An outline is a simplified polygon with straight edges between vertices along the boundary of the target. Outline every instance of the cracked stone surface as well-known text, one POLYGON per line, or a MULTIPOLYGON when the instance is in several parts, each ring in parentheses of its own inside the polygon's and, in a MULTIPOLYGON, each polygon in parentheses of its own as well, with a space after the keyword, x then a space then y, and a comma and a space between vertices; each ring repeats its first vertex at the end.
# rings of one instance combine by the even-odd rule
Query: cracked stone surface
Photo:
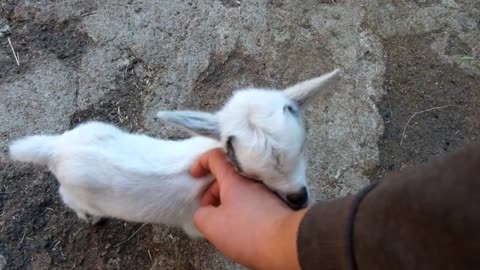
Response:
MULTIPOLYGON (((0 84, 0 133, 7 138, 13 138, 30 134, 35 134, 45 132, 57 132, 61 131, 68 126, 69 120, 65 115, 72 114, 75 110, 73 102, 75 97, 75 83, 73 70, 68 68, 55 58, 52 58, 41 65, 26 72, 20 77, 15 78, 10 82, 0 84)), ((6 141, 2 140, 2 149, 5 145, 6 141)))
POLYGON ((301 80, 316 76, 338 67, 344 69, 344 75, 331 98, 317 101, 304 112, 307 131, 308 176, 315 200, 329 199, 353 193, 392 170, 414 165, 478 139, 480 134, 480 75, 480 3, 473 0, 335 0, 310 1, 271 0, 262 2, 241 0, 201 1, 116 0, 94 1, 67 0, 55 1, 6 0, 0 4, 0 29, 11 29, 0 37, 0 193, 0 251, 10 269, 36 268, 67 269, 73 268, 130 269, 141 266, 148 269, 242 269, 238 265, 225 258, 204 241, 190 241, 178 230, 162 226, 132 224, 114 220, 98 227, 87 227, 62 205, 56 193, 58 186, 53 176, 41 168, 13 163, 7 160, 6 147, 10 140, 28 134, 61 132, 89 119, 108 121, 131 130, 165 138, 183 138, 185 134, 155 121, 153 117, 158 110, 177 109, 218 110, 235 89, 250 86, 284 87, 301 80), (20 60, 20 67, 16 63, 6 38, 11 40, 20 60), (414 113, 437 108, 417 115, 405 126, 414 113), (135 234, 126 244, 116 245, 135 234))

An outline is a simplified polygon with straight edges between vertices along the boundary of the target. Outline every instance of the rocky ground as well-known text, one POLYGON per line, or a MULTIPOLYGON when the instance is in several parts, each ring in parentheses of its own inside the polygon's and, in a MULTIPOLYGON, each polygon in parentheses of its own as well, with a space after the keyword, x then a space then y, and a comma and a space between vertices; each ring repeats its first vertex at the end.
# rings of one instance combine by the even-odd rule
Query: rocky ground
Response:
POLYGON ((213 111, 219 108, 235 89, 246 86, 283 87, 300 80, 316 76, 338 67, 345 71, 334 97, 313 104, 305 113, 308 135, 308 176, 316 199, 327 199, 354 192, 372 180, 380 178, 389 171, 416 164, 480 139, 480 2, 473 0, 322 0, 301 2, 286 0, 253 1, 239 0, 196 1, 122 0, 66 0, 56 1, 0 0, 0 269, 236 269, 240 267, 225 258, 204 241, 190 241, 180 230, 159 226, 133 224, 112 220, 98 226, 90 227, 79 221, 74 214, 62 205, 56 192, 58 185, 53 176, 44 169, 8 162, 6 148, 10 140, 29 134, 61 132, 89 119, 97 119, 112 122, 127 129, 165 138, 180 138, 186 135, 153 120, 154 112, 163 109, 199 109, 213 111), (8 38, 19 57, 17 65, 8 38))

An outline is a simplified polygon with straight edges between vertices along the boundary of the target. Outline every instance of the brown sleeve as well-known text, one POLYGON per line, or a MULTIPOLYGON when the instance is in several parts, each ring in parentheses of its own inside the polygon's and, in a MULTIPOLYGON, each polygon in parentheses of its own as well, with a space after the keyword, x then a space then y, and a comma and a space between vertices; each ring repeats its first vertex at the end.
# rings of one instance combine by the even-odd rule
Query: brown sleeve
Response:
POLYGON ((311 208, 307 213, 301 223, 297 240, 299 260, 303 269, 444 269, 480 269, 480 144, 475 144, 430 163, 402 171, 389 176, 363 197, 358 195, 320 203, 311 208))

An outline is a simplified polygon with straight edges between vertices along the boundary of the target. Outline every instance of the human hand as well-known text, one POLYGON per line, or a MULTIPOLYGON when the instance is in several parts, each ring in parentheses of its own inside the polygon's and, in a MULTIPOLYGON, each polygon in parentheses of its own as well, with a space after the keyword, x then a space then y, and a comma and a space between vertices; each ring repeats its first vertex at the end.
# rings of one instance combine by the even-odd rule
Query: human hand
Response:
POLYGON ((300 269, 298 261, 296 244, 297 232, 300 222, 306 210, 294 212, 262 184, 239 175, 227 160, 224 153, 219 148, 203 154, 192 167, 191 176, 200 177, 212 173, 216 179, 204 194, 201 200, 201 206, 194 215, 194 223, 197 228, 218 250, 238 263, 253 269, 300 269))

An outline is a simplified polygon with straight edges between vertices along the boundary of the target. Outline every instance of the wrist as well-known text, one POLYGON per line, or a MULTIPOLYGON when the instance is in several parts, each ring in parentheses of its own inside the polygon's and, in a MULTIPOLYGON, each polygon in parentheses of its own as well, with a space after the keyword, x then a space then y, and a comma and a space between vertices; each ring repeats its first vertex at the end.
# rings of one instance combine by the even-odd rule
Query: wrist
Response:
POLYGON ((289 211, 276 219, 270 229, 266 234, 266 237, 260 245, 261 250, 260 251, 263 255, 260 261, 257 269, 300 269, 300 266, 298 258, 297 245, 297 234, 302 219, 308 209, 304 209, 299 211, 289 211))

